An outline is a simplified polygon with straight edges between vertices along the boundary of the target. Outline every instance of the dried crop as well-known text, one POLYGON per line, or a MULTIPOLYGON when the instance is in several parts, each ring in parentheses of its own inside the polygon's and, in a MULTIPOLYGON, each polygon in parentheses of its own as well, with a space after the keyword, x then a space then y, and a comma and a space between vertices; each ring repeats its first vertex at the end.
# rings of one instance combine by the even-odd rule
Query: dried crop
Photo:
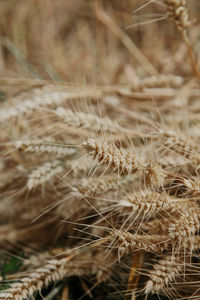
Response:
POLYGON ((2 34, 0 41, 0 101, 0 212, 0 299, 14 300, 33 299, 100 299, 148 300, 155 299, 200 299, 200 147, 200 58, 198 1, 175 0, 149 1, 145 2, 132 0, 58 1, 10 1, 0 3, 0 30, 2 34), (9 15, 10 21, 9 26, 4 25, 9 15), (136 15, 136 21, 131 20, 136 15))

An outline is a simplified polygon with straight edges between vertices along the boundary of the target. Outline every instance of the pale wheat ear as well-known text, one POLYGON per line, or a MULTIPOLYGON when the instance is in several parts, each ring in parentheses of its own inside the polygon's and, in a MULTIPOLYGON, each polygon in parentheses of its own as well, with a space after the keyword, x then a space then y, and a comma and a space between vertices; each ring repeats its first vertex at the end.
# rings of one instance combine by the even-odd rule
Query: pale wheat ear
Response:
POLYGON ((27 188, 30 190, 40 185, 43 185, 52 179, 58 174, 59 174, 64 171, 64 166, 63 166, 61 161, 59 160, 53 160, 55 161, 45 163, 34 170, 28 175, 27 188))
POLYGON ((19 118, 23 116, 28 117, 30 117, 33 113, 38 112, 41 108, 45 107, 49 107, 61 105, 70 100, 79 98, 80 99, 86 97, 92 97, 92 95, 95 97, 99 95, 98 92, 92 91, 84 91, 80 92, 74 91, 69 92, 61 91, 51 91, 49 92, 45 91, 40 95, 36 96, 31 99, 25 100, 21 103, 17 103, 14 107, 6 109, 0 113, 0 123, 2 123, 14 118, 19 118))
POLYGON ((173 131, 165 131, 161 130, 160 132, 160 136, 163 137, 164 145, 166 148, 170 149, 188 159, 189 159, 194 166, 198 166, 199 161, 200 159, 200 155, 199 151, 198 146, 195 142, 188 137, 188 138, 183 137, 173 131))
POLYGON ((159 75, 150 76, 140 80, 138 80, 138 82, 133 83, 131 88, 136 91, 143 90, 146 88, 156 88, 162 87, 162 88, 166 87, 170 87, 177 88, 181 87, 184 81, 184 79, 180 76, 172 75, 174 74, 169 75, 157 74, 159 75))
POLYGON ((117 122, 111 120, 107 117, 105 118, 101 118, 94 114, 88 114, 80 111, 78 112, 73 112, 73 111, 69 109, 65 109, 62 107, 58 107, 54 112, 56 116, 58 116, 64 122, 69 126, 87 129, 87 130, 99 132, 100 131, 102 132, 107 131, 113 133, 117 133, 124 130, 117 123, 117 122))
POLYGON ((69 148, 69 146, 67 145, 53 143, 42 141, 44 140, 29 141, 25 140, 27 141, 16 141, 14 144, 19 151, 29 152, 36 153, 46 153, 55 154, 63 156, 72 155, 76 153, 76 150, 72 148, 76 148, 78 146, 74 145, 71 145, 72 149, 69 148))

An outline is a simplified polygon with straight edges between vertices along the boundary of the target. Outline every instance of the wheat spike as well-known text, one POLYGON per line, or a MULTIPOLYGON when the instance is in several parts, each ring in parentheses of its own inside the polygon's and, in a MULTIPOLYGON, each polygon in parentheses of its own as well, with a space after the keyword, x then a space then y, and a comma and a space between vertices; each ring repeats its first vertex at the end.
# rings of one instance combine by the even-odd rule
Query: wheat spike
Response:
POLYGON ((92 159, 88 158, 89 157, 85 157, 80 160, 75 160, 77 159, 72 160, 68 160, 66 163, 66 168, 70 170, 68 171, 72 177, 82 177, 87 175, 87 173, 89 173, 92 163, 92 159))
POLYGON ((194 73, 199 81, 200 81, 200 73, 198 68, 198 64, 196 61, 192 46, 189 38, 188 35, 187 31, 191 24, 191 22, 189 18, 187 7, 187 0, 163 0, 166 5, 168 12, 168 18, 172 20, 176 27, 182 34, 183 39, 185 44, 186 44, 192 68, 194 73))
POLYGON ((189 27, 191 23, 189 20, 189 18, 186 5, 187 5, 187 1, 185 0, 164 0, 165 3, 167 7, 168 13, 169 18, 172 20, 179 31, 184 31, 189 27))
POLYGON ((114 237, 116 240, 116 244, 119 249, 119 250, 123 249, 128 253, 133 252, 137 250, 143 250, 149 252, 161 252, 169 248, 171 246, 168 242, 169 239, 168 236, 162 235, 147 235, 133 234, 129 232, 120 230, 113 230, 110 238, 112 241, 114 237))
POLYGON ((183 83, 183 79, 182 77, 171 74, 168 75, 160 74, 159 75, 155 75, 147 77, 143 79, 137 81, 132 84, 131 88, 136 91, 145 89, 146 88, 166 87, 170 87, 176 88, 180 87, 183 83))
POLYGON ((92 254, 89 250, 83 258, 81 255, 81 249, 79 254, 77 251, 78 255, 72 254, 66 257, 62 257, 49 260, 43 267, 38 268, 31 272, 21 279, 17 283, 13 283, 8 289, 4 291, 0 291, 0 299, 15 300, 21 300, 33 295, 37 291, 41 291, 42 288, 46 286, 47 287, 51 282, 55 282, 64 279, 64 277, 75 276, 73 275, 80 276, 91 274, 94 275, 95 273, 97 280, 102 281, 105 275, 110 276, 108 273, 112 264, 111 256, 105 262, 101 252, 96 252, 96 254, 92 254))
POLYGON ((125 200, 120 200, 118 204, 120 207, 120 209, 139 215, 141 214, 149 218, 149 217, 157 212, 169 209, 174 205, 169 201, 168 200, 167 195, 164 193, 160 194, 155 192, 148 192, 146 193, 136 193, 131 196, 130 196, 125 200))
POLYGON ((135 153, 132 153, 122 148, 118 149, 113 145, 111 145, 106 142, 96 142, 94 139, 90 138, 87 141, 82 143, 82 147, 85 149, 94 156, 94 159, 98 159, 98 161, 103 163, 107 165, 108 167, 112 168, 116 171, 120 172, 120 174, 131 174, 135 173, 138 169, 142 168, 142 164, 140 162, 137 158, 135 153))
POLYGON ((48 107, 57 106, 62 104, 66 101, 72 99, 74 99, 84 97, 91 97, 96 96, 98 95, 97 91, 83 91, 75 92, 55 91, 50 93, 45 91, 44 94, 36 96, 32 99, 28 99, 13 106, 13 107, 3 111, 1 111, 0 116, 0 122, 4 122, 9 120, 13 118, 18 118, 23 115, 27 117, 34 113, 34 112, 38 112, 43 107, 48 107))
POLYGON ((38 185, 42 185, 49 181, 56 175, 62 172, 63 171, 63 167, 60 160, 55 160, 51 162, 47 162, 37 168, 31 172, 28 176, 27 186, 29 190, 30 190, 37 187, 38 185))
POLYGON ((71 148, 69 148, 62 144, 53 144, 46 142, 42 140, 37 140, 39 141, 16 141, 14 144, 17 149, 21 151, 27 152, 38 153, 43 153, 56 154, 60 156, 68 156, 72 155, 76 153, 76 150, 71 148))
POLYGON ((88 265, 88 261, 84 262, 78 261, 76 262, 79 263, 79 268, 74 267, 77 265, 72 261, 70 261, 70 256, 67 258, 57 259, 53 259, 47 262, 47 264, 37 269, 31 273, 26 277, 22 278, 19 282, 11 284, 10 288, 5 291, 0 292, 0 299, 15 300, 20 300, 25 299, 33 294, 34 292, 39 291, 45 286, 48 286, 51 282, 55 282, 61 280, 67 276, 79 275, 87 274, 88 265))
POLYGON ((170 238, 174 239, 181 243, 184 238, 192 238, 199 229, 199 215, 195 208, 188 208, 187 210, 183 212, 179 218, 169 225, 168 231, 169 233, 170 238))
POLYGON ((161 166, 157 161, 153 161, 151 162, 145 166, 144 171, 145 181, 148 186, 153 189, 158 189, 163 187, 164 186, 165 176, 166 176, 164 171, 161 166))
POLYGON ((161 260, 156 264, 153 266, 153 270, 152 271, 151 270, 149 275, 150 279, 146 284, 145 289, 145 293, 147 294, 152 293, 152 294, 156 293, 158 294, 164 290, 169 284, 171 282, 175 279, 175 276, 179 274, 183 268, 184 264, 180 262, 180 260, 176 257, 172 255, 167 255, 161 260))
POLYGON ((102 118, 94 114, 88 114, 80 111, 78 112, 73 112, 72 110, 63 108, 64 107, 59 107, 53 112, 60 118, 69 126, 74 127, 87 129, 87 130, 99 132, 106 131, 114 133, 116 133, 123 129, 117 124, 117 122, 110 120, 108 117, 102 118))
POLYGON ((118 189, 123 183, 127 182, 128 181, 124 178, 119 178, 118 176, 114 175, 105 175, 107 176, 103 176, 100 178, 88 178, 87 180, 85 177, 77 187, 73 187, 72 189, 74 194, 79 194, 85 197, 106 193, 109 191, 113 191, 118 189))
POLYGON ((158 219, 157 218, 147 222, 142 223, 141 226, 141 230, 142 230, 146 231, 150 236, 150 234, 154 234, 167 235, 168 233, 168 229, 170 222, 171 224, 171 220, 172 219, 164 217, 166 218, 158 219))
POLYGON ((192 196, 198 196, 200 193, 200 182, 199 178, 195 178, 196 177, 192 178, 183 178, 182 181, 184 185, 186 188, 186 193, 192 196))
POLYGON ((171 131, 163 131, 161 130, 160 132, 163 137, 166 138, 165 142, 165 146, 168 147, 177 153, 190 160, 199 164, 200 160, 200 155, 198 147, 198 145, 190 140, 189 138, 185 138, 178 136, 175 132, 171 131))
POLYGON ((66 259, 55 259, 50 261, 42 268, 37 269, 27 277, 21 279, 20 282, 12 284, 10 288, 4 292, 0 292, 0 299, 15 300, 20 300, 26 298, 31 295, 36 291, 41 290, 44 285, 48 286, 51 281, 56 281, 65 277, 67 272, 65 267, 68 260, 66 259))

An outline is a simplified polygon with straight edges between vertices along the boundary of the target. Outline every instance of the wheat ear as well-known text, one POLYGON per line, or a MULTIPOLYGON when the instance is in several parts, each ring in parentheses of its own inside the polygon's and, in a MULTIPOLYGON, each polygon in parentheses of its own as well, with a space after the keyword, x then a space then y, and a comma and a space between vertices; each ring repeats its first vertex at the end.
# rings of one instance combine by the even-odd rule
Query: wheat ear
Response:
POLYGON ((163 187, 165 182, 165 179, 166 175, 161 165, 156 161, 153 161, 151 162, 145 166, 143 172, 144 172, 145 182, 151 189, 158 189, 163 187))
POLYGON ((8 290, 1 292, 0 293, 0 299, 15 300, 21 300, 31 295, 36 291, 41 291, 41 290, 44 286, 48 286, 50 282, 55 281, 61 280, 62 279, 66 276, 67 272, 66 264, 68 263, 71 258, 70 255, 69 257, 62 259, 58 259, 50 260, 43 268, 39 268, 37 269, 27 277, 21 279, 20 282, 14 283, 11 286, 8 290))
POLYGON ((37 140, 35 141, 16 141, 14 144, 17 149, 21 151, 28 152, 39 153, 43 153, 56 154, 60 156, 68 156, 72 155, 76 153, 76 149, 69 148, 62 144, 54 144, 46 142, 42 140, 37 140))
POLYGON ((179 274, 183 268, 184 265, 182 261, 182 264, 177 257, 169 255, 167 255, 161 260, 156 264, 153 266, 153 270, 149 272, 151 273, 149 275, 150 279, 147 282, 145 288, 145 293, 147 294, 151 293, 152 294, 156 293, 158 294, 166 288, 170 282, 172 282, 175 278, 175 276, 179 274))
POLYGON ((90 154, 93 154, 94 158, 94 159, 98 159, 98 161, 117 171, 121 174, 131 174, 135 173, 138 169, 142 168, 142 164, 141 163, 136 156, 136 154, 132 152, 126 151, 126 150, 122 148, 118 149, 113 145, 106 142, 98 142, 91 138, 90 137, 87 141, 82 143, 82 147, 87 150, 90 154))
POLYGON ((195 233, 199 231, 200 224, 199 223, 199 215, 195 208, 188 208, 187 210, 183 212, 179 218, 169 225, 168 231, 169 233, 170 238, 176 240, 181 244, 182 244, 184 238, 190 238, 194 237, 195 233))
MULTIPOLYGON (((79 276, 84 275, 91 274, 91 269, 93 274, 99 271, 98 265, 104 266, 103 260, 101 257, 101 262, 98 261, 96 266, 96 261, 94 258, 98 256, 98 251, 95 256, 88 250, 91 250, 107 242, 107 239, 101 239, 94 243, 79 249, 75 251, 71 254, 66 257, 62 257, 49 260, 43 267, 37 269, 21 279, 20 278, 20 282, 14 283, 6 290, 0 292, 0 299, 13 300, 20 300, 25 299, 34 294, 34 292, 39 291, 44 287, 49 285, 51 282, 55 282, 63 279, 64 277, 76 275, 79 276), (82 257, 83 253, 85 255, 82 257)), ((100 255, 102 257, 101 252, 100 255)))
POLYGON ((30 190, 37 187, 37 186, 42 185, 44 184, 50 180, 56 175, 62 172, 64 168, 60 160, 55 160, 51 162, 47 162, 37 168, 31 172, 28 176, 27 186, 29 190, 30 190))
POLYGON ((133 252, 137 250, 143 250, 149 252, 161 252, 169 248, 170 244, 168 243, 169 237, 164 235, 160 236, 161 235, 145 235, 133 234, 127 231, 117 230, 113 230, 110 238, 113 242, 113 237, 116 244, 116 247, 120 250, 125 250, 126 254, 129 253, 133 252))
POLYGON ((148 218, 157 212, 170 209, 173 207, 173 203, 169 201, 167 195, 164 193, 160 194, 155 192, 148 192, 146 193, 136 193, 124 200, 120 200, 118 204, 119 205, 121 210, 123 211, 127 211, 135 214, 139 216, 141 214, 147 218, 148 218))
POLYGON ((192 196, 199 196, 200 194, 200 182, 199 178, 192 177, 190 178, 184 178, 181 180, 183 183, 186 189, 186 194, 188 194, 192 196))
POLYGON ((189 138, 187 139, 179 136, 176 132, 170 131, 162 131, 161 129, 160 134, 164 137, 165 141, 165 146, 171 149, 177 153, 190 160, 196 164, 198 165, 200 161, 200 155, 198 147, 198 145, 190 140, 189 138))
POLYGON ((73 187, 72 189, 73 193, 83 195, 81 196, 85 197, 102 194, 107 193, 107 192, 117 190, 122 184, 127 182, 127 181, 124 177, 120 178, 116 175, 105 175, 100 178, 98 177, 87 178, 89 179, 84 178, 79 184, 77 187, 73 187))
POLYGON ((107 117, 101 118, 98 116, 94 114, 88 114, 80 111, 78 112, 73 112, 72 110, 63 108, 64 107, 59 107, 53 112, 60 118, 69 126, 73 127, 82 128, 92 131, 100 132, 104 131, 104 132, 108 131, 109 132, 116 133, 120 131, 122 131, 122 129, 117 122, 113 121, 107 117))
POLYGON ((96 91, 87 91, 71 92, 57 91, 55 92, 45 92, 44 94, 33 97, 32 99, 28 99, 13 106, 13 107, 6 110, 6 109, 0 113, 0 122, 4 122, 14 118, 18 118, 24 115, 24 116, 28 117, 34 113, 34 112, 38 112, 43 107, 47 107, 58 106, 71 99, 79 99, 83 97, 94 97, 98 96, 99 93, 96 91))
POLYGON ((131 87, 133 89, 131 90, 138 91, 143 90, 146 88, 166 87, 171 87, 176 88, 180 87, 183 83, 183 79, 182 77, 171 74, 167 75, 161 74, 157 74, 159 75, 155 75, 147 77, 143 79, 141 79, 133 83, 131 87))
POLYGON ((187 31, 190 25, 191 25, 191 20, 190 22, 187 7, 187 0, 164 0, 165 5, 166 3, 168 13, 168 17, 172 20, 178 30, 182 33, 183 39, 187 47, 189 56, 191 63, 192 68, 199 81, 200 81, 200 74, 194 54, 188 35, 187 31))
POLYGON ((172 20, 179 31, 184 31, 189 27, 191 23, 189 20, 189 16, 188 14, 186 4, 187 6, 187 1, 185 0, 164 0, 165 3, 167 7, 168 13, 168 17, 172 20))

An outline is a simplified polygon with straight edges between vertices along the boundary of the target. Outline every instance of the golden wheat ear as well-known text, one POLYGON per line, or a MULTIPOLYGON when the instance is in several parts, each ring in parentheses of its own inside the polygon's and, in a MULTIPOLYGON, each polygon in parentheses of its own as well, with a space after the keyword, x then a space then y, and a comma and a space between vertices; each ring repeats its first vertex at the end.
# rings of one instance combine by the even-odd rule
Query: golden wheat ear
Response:
POLYGON ((143 219, 148 218, 149 218, 155 214, 169 209, 174 208, 174 206, 165 193, 160 194, 155 192, 148 192, 144 193, 136 193, 127 197, 127 199, 121 200, 119 201, 118 205, 120 208, 120 210, 123 214, 123 211, 128 212, 131 214, 138 215, 136 216, 142 215, 143 219))
POLYGON ((199 230, 200 225, 199 220, 199 215, 198 210, 197 212, 195 208, 188 208, 187 210, 182 213, 180 217, 169 225, 169 234, 170 238, 177 240, 180 243, 182 243, 184 238, 192 238, 199 230))
POLYGON ((59 281, 71 276, 95 275, 99 283, 110 276, 110 269, 115 260, 111 255, 105 259, 102 252, 98 251, 98 247, 103 244, 107 241, 107 239, 103 239, 88 245, 78 248, 69 250, 70 254, 66 255, 66 251, 59 254, 57 258, 51 259, 49 260, 41 267, 29 272, 20 278, 19 282, 13 283, 11 285, 8 289, 4 291, 0 291, 0 299, 15 300, 19 300, 25 299, 33 295, 37 291, 41 292, 42 288, 47 287, 50 283, 59 281), (92 251, 94 247, 96 251, 92 251))
POLYGON ((167 294, 168 285, 175 280, 175 277, 181 273, 184 268, 184 260, 180 261, 180 258, 172 255, 167 255, 162 258, 164 259, 159 260, 157 264, 153 265, 153 269, 149 274, 149 279, 146 284, 145 287, 145 294, 150 294, 148 293, 155 294, 160 294, 165 293, 165 289, 167 294))
POLYGON ((159 253, 164 251, 170 248, 169 239, 169 237, 164 235, 150 235, 146 234, 142 235, 138 234, 137 233, 133 234, 127 231, 125 231, 113 229, 109 238, 112 241, 116 248, 118 248, 120 253, 126 254, 133 253, 136 251, 140 250, 148 252, 159 253))
POLYGON ((119 149, 115 146, 106 142, 101 142, 94 140, 96 139, 89 138, 87 141, 82 143, 82 147, 88 151, 88 153, 93 155, 94 159, 96 159, 101 163, 105 164, 107 167, 119 172, 121 174, 132 174, 136 172, 141 168, 142 168, 142 164, 141 163, 138 159, 136 153, 127 151, 125 149, 121 148, 119 149))
POLYGON ((189 17, 187 9, 187 0, 164 0, 165 5, 166 4, 169 16, 169 17, 174 23, 178 30, 181 31, 187 30, 191 23, 189 20, 189 17))

